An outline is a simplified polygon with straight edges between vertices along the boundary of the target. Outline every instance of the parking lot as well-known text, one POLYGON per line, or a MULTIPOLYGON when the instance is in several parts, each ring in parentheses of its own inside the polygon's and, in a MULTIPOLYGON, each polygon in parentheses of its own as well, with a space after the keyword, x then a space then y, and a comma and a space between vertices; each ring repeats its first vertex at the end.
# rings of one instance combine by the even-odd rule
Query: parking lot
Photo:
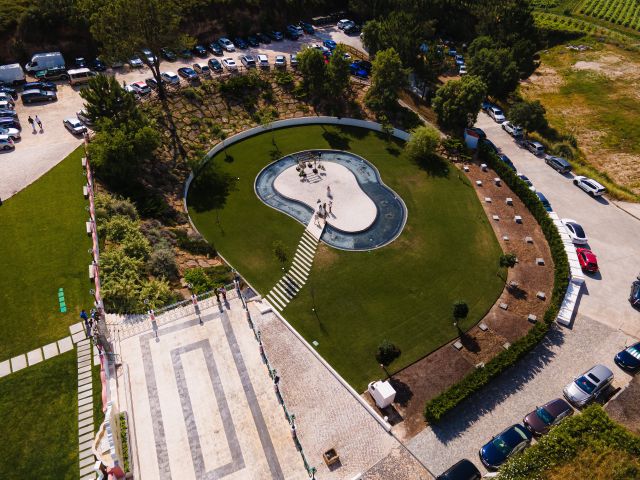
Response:
MULTIPOLYGON (((20 100, 16 100, 16 109, 22 125, 22 139, 16 143, 16 150, 0 154, 0 199, 5 200, 27 186, 56 165, 80 144, 82 140, 68 132, 63 126, 63 120, 82 109, 83 101, 78 93, 79 87, 72 87, 65 82, 58 82, 58 100, 52 103, 24 106, 20 100), (43 123, 43 132, 32 133, 27 120, 30 115, 34 118, 37 114, 43 123)), ((362 44, 358 36, 348 36, 335 26, 327 26, 316 30, 315 35, 305 35, 297 41, 288 40, 274 41, 270 44, 229 53, 225 53, 223 57, 215 57, 211 54, 208 58, 234 58, 237 64, 241 66, 240 57, 246 54, 255 55, 266 54, 272 64, 276 55, 285 55, 288 63, 290 54, 297 53, 304 45, 319 44, 327 38, 362 50, 362 44)), ((131 69, 126 65, 121 68, 106 72, 113 75, 127 85, 153 76, 148 68, 131 69)), ((161 62, 161 71, 175 71, 179 68, 208 60, 195 57, 191 59, 179 59, 174 62, 161 62)), ((67 62, 71 64, 73 59, 67 58, 67 62)))

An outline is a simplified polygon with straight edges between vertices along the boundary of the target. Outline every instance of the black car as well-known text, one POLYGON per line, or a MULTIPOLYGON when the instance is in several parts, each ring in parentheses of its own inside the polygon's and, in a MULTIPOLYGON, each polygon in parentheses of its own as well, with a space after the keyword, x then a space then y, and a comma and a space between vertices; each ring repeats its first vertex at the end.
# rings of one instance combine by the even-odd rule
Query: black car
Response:
POLYGON ((97 58, 95 59, 89 63, 89 68, 97 72, 103 72, 107 70, 107 69, 106 65, 99 59, 97 58))
POLYGON ((176 53, 171 50, 167 48, 161 48, 160 53, 162 57, 163 58, 168 61, 172 62, 177 60, 177 56, 176 53))
POLYGON ((178 69, 177 74, 189 81, 192 81, 198 79, 198 74, 192 68, 188 67, 182 67, 178 69))
POLYGON ((23 91, 32 90, 36 89, 37 90, 53 91, 53 92, 57 91, 57 84, 50 82, 44 82, 38 81, 36 82, 28 82, 23 85, 23 91))
POLYGON ((629 299, 630 303, 636 308, 640 308, 640 276, 639 274, 639 278, 632 283, 629 299))
POLYGON ((361 27, 356 24, 352 24, 354 25, 349 25, 343 29, 344 33, 348 35, 355 35, 361 32, 361 27))
POLYGON ((298 25, 299 25, 306 34, 314 34, 315 32, 314 27, 310 24, 303 21, 300 21, 298 25))
POLYGON ((640 341, 626 348, 617 354, 614 358, 615 363, 621 368, 627 371, 632 372, 636 372, 640 370, 640 341))
POLYGON ((286 38, 288 38, 292 40, 298 40, 301 36, 298 30, 295 26, 291 25, 285 29, 285 34, 286 38))
POLYGON ((271 38, 267 35, 262 33, 258 33, 257 32, 256 37, 260 43, 266 44, 270 44, 271 42, 271 38))
POLYGON ((22 93, 21 98, 24 104, 47 101, 52 101, 57 100, 57 96, 54 91, 50 91, 39 89, 29 89, 31 90, 26 90, 22 93))
POLYGON ((255 48, 259 47, 259 43, 260 43, 256 35, 251 35, 247 37, 247 42, 250 46, 255 48))
POLYGON ((193 57, 193 52, 189 49, 184 49, 179 52, 179 56, 182 58, 187 59, 192 59, 193 57))
POLYGON ((6 108, 0 108, 0 117, 5 118, 17 118, 18 114, 15 110, 6 108))
POLYGON ((466 459, 462 459, 436 478, 436 480, 479 480, 483 477, 481 473, 472 462, 466 459))
POLYGON ((75 58, 75 68, 87 68, 87 63, 84 57, 79 57, 75 58))
POLYGON ((284 38, 283 33, 279 31, 272 31, 268 33, 268 34, 271 39, 277 41, 282 41, 284 38))
POLYGON ((16 89, 8 86, 2 85, 4 86, 0 86, 0 91, 1 93, 5 93, 9 95, 11 95, 12 98, 16 99, 18 96, 16 89))
POLYGON ((55 67, 49 69, 43 70, 36 73, 35 78, 40 81, 68 80, 69 76, 65 68, 66 67, 55 67))
POLYGON ((221 56, 223 55, 223 50, 219 43, 216 41, 214 41, 208 44, 209 51, 210 50, 214 55, 221 56))
POLYGON ((223 69, 222 65, 219 60, 212 58, 213 59, 209 59, 208 64, 210 68, 213 72, 220 73, 224 70, 223 69))
POLYGON ((157 90, 158 88, 158 84, 154 77, 153 79, 151 77, 144 80, 144 81, 147 85, 149 87, 154 90, 157 90))
POLYGON ((233 44, 238 48, 243 50, 248 48, 248 44, 243 38, 239 37, 235 37, 233 40, 233 44))
POLYGON ((482 462, 489 470, 495 470, 506 461, 510 457, 524 450, 531 442, 533 435, 529 430, 519 424, 515 424, 494 437, 480 449, 479 455, 482 462))
POLYGON ((201 45, 197 45, 193 47, 193 54, 201 58, 207 58, 208 54, 206 48, 201 45))
POLYGON ((0 117, 0 128, 15 128, 19 130, 21 130, 20 120, 19 122, 18 118, 14 117, 0 117))

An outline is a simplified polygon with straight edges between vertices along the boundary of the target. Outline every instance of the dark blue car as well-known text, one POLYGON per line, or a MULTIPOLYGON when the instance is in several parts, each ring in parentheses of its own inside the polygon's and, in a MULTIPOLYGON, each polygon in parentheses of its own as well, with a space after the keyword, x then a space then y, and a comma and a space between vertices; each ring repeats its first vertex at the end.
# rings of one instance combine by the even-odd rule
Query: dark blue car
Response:
POLYGON ((621 368, 630 372, 637 372, 640 368, 640 341, 628 347, 617 354, 614 358, 615 363, 621 368))
POLYGON ((637 280, 632 283, 629 300, 633 307, 640 308, 640 274, 637 280))
POLYGON ((49 91, 57 91, 57 85, 51 82, 35 81, 37 82, 28 82, 23 85, 23 91, 35 89, 49 91))
POLYGON ((323 41, 323 46, 324 46, 330 50, 333 51, 337 47, 337 43, 335 41, 328 39, 323 41))
POLYGON ((182 77, 189 81, 195 80, 199 77, 196 71, 189 67, 182 67, 178 69, 177 73, 182 77))
POLYGON ((499 159, 503 162, 511 169, 514 171, 518 171, 517 170, 515 166, 511 160, 510 161, 509 157, 503 154, 499 154, 501 155, 498 155, 499 159))
POLYGON ((547 212, 551 212, 552 208, 549 201, 548 200, 545 196, 545 195, 538 191, 535 192, 547 212))
POLYGON ((522 451, 531 443, 532 435, 526 428, 519 424, 515 424, 506 429, 495 437, 481 448, 479 454, 481 460, 485 467, 492 470, 496 470, 511 456, 522 451))

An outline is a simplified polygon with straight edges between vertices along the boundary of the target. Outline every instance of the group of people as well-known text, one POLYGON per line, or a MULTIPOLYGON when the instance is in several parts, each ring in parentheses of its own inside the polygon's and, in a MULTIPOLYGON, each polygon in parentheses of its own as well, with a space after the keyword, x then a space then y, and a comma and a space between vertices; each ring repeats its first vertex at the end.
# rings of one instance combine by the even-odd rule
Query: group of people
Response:
POLYGON ((327 216, 332 215, 332 208, 333 204, 332 199, 333 197, 331 191, 330 186, 327 186, 327 196, 329 199, 328 204, 320 199, 316 202, 320 205, 318 205, 318 210, 315 215, 315 219, 316 225, 320 227, 320 219, 326 220, 327 216))
POLYGON ((43 126, 42 122, 39 118, 36 114, 35 119, 30 116, 28 117, 28 121, 29 125, 33 128, 33 133, 36 133, 36 125, 35 127, 36 123, 41 132, 43 132, 43 126))
POLYGON ((94 309, 91 310, 89 316, 83 308, 80 314, 80 318, 83 320, 86 333, 87 337, 92 337, 94 324, 97 321, 95 317, 97 311, 94 309))

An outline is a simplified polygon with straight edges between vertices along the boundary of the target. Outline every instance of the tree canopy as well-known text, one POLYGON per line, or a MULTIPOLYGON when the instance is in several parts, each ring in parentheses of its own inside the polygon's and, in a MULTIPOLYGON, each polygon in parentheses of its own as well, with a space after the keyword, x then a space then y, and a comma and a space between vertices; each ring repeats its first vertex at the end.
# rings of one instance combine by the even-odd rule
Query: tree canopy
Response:
POLYGON ((365 102, 374 112, 378 113, 392 110, 396 108, 398 96, 398 90, 404 86, 407 82, 407 72, 403 67, 399 54, 392 48, 378 52, 372 63, 373 67, 372 71, 371 86, 366 95, 365 102))
POLYGON ((531 101, 524 100, 514 103, 509 110, 509 117, 512 123, 520 126, 527 132, 544 130, 548 126, 545 114, 546 112, 544 106, 537 100, 531 101))
POLYGON ((474 125, 481 107, 481 103, 486 96, 487 88, 483 81, 478 77, 471 75, 467 75, 458 80, 451 80, 439 88, 433 101, 433 108, 437 115, 439 124, 444 128, 460 134, 462 129, 474 125))
POLYGON ((140 120, 140 114, 137 107, 134 95, 125 91, 113 76, 105 75, 96 75, 89 80, 88 88, 85 88, 80 91, 80 95, 85 101, 85 111, 89 117, 96 126, 96 131, 101 129, 100 119, 109 119, 112 125, 119 125, 124 122, 132 120, 140 120))
POLYGON ((513 59, 511 50, 504 48, 482 48, 474 52, 469 61, 468 66, 470 74, 480 77, 484 82, 487 87, 487 93, 493 97, 502 98, 514 91, 518 84, 520 77, 517 64, 513 59))

